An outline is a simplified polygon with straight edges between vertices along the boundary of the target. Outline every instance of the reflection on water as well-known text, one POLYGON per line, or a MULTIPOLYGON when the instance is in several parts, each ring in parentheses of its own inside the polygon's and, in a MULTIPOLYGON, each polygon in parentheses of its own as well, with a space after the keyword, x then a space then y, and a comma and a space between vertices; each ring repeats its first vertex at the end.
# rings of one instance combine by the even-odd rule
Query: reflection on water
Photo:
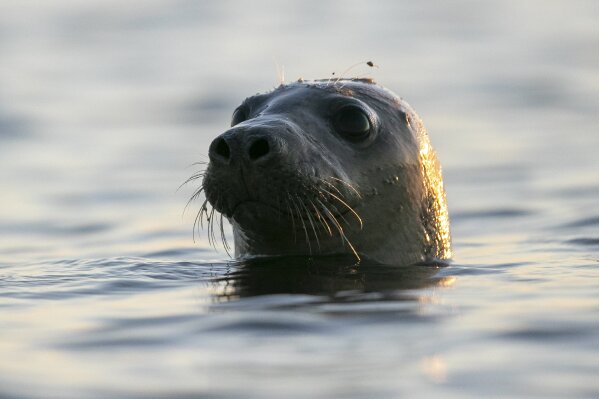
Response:
POLYGON ((400 299, 401 291, 448 285, 453 278, 445 277, 435 277, 439 270, 440 264, 405 266, 391 266, 363 263, 356 264, 355 257, 320 257, 314 258, 288 257, 283 258, 256 258, 235 263, 235 268, 217 281, 218 287, 214 292, 219 300, 229 300, 262 295, 287 294, 299 294, 323 296, 330 299, 351 299, 353 293, 365 298, 364 294, 376 294, 369 298, 383 299, 388 295, 395 300, 400 299))
POLYGON ((1 296, 9 298, 34 299, 76 299, 81 295, 111 296, 129 292, 133 294, 150 290, 174 288, 197 283, 206 297, 200 302, 215 303, 241 301, 245 298, 273 295, 299 295, 319 297, 327 301, 334 301, 340 298, 360 300, 398 300, 403 298, 403 292, 416 292, 420 289, 432 287, 449 287, 455 282, 455 277, 438 275, 447 265, 442 263, 402 266, 392 266, 363 262, 357 263, 353 256, 329 256, 325 257, 257 257, 240 261, 204 263, 156 261, 140 258, 120 258, 89 260, 74 260, 22 265, 17 268, 5 267, 7 273, 0 278, 1 296))

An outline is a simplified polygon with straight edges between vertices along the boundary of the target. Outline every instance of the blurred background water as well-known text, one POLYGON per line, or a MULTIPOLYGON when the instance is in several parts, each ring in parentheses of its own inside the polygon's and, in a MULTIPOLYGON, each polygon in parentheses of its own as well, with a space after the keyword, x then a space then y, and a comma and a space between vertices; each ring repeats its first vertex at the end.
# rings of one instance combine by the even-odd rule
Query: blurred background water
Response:
POLYGON ((595 398, 599 396, 599 80, 599 3, 592 1, 319 2, 76 1, 0 1, 0 398, 210 397, 215 398, 394 398, 398 397, 447 398, 595 398), (245 97, 277 86, 276 63, 284 66, 287 79, 327 77, 368 59, 380 68, 357 67, 349 75, 368 75, 408 100, 424 120, 443 165, 451 217, 455 259, 448 268, 394 268, 300 259, 249 264, 230 262, 225 253, 212 250, 203 234, 193 241, 191 231, 197 203, 182 211, 195 186, 177 187, 198 168, 192 163, 205 160, 209 141, 227 127, 231 112, 245 97))

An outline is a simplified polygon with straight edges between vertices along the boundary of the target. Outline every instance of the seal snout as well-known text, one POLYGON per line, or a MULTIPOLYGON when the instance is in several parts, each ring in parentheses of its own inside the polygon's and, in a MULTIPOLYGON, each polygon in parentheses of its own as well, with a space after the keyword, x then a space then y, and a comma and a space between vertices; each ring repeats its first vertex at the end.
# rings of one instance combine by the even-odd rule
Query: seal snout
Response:
POLYGON ((296 171, 288 151, 289 145, 279 126, 249 125, 249 124, 233 127, 213 140, 209 148, 210 163, 204 177, 204 186, 207 198, 216 209, 228 217, 232 217, 237 206, 246 202, 258 202, 270 204, 276 208, 278 199, 276 195, 283 186, 292 185, 296 171))
POLYGON ((262 130, 252 131, 233 129, 216 138, 211 144, 209 150, 209 157, 212 162, 223 165, 237 163, 248 164, 263 163, 273 158, 282 157, 283 147, 271 132, 262 130))

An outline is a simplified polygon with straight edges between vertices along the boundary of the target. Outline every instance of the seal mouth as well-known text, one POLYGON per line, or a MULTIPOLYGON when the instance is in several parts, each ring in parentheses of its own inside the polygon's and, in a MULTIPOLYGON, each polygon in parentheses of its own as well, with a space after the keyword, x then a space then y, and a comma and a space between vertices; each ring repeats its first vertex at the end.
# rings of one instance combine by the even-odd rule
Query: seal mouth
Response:
POLYGON ((283 211, 275 206, 258 200, 249 199, 240 201, 233 205, 232 210, 225 215, 234 219, 235 219, 236 213, 245 207, 260 207, 267 208, 276 212, 281 215, 285 215, 283 211))
POLYGON ((360 218, 354 208, 360 205, 362 197, 358 190, 350 183, 343 179, 334 176, 320 177, 313 171, 305 174, 296 172, 289 177, 282 178, 275 173, 270 180, 263 178, 250 184, 246 180, 246 176, 238 176, 237 183, 235 180, 224 183, 229 179, 208 169, 202 185, 209 203, 217 211, 226 217, 235 220, 271 221, 276 218, 296 219, 308 222, 315 218, 343 218, 347 215, 352 215, 361 222, 360 218), (248 206, 251 214, 249 219, 246 214, 248 206))
MULTIPOLYGON (((296 218, 300 219, 306 222, 310 222, 311 218, 317 217, 317 213, 315 211, 319 208, 309 209, 311 208, 305 209, 304 212, 293 211, 291 207, 286 210, 272 204, 259 200, 249 199, 240 201, 234 204, 230 212, 223 213, 229 218, 235 219, 240 216, 239 212, 246 212, 248 208, 252 208, 273 211, 277 214, 277 217, 296 218)), ((342 218, 348 215, 353 210, 355 213, 355 206, 352 206, 352 210, 347 208, 342 210, 329 208, 329 210, 334 217, 340 217, 342 218)))
POLYGON ((363 226, 362 220, 355 209, 346 202, 337 197, 345 206, 341 207, 339 203, 333 203, 330 198, 320 198, 290 194, 288 198, 276 204, 257 199, 244 199, 237 202, 228 210, 218 210, 230 220, 249 230, 260 231, 263 226, 278 226, 284 230, 301 231, 309 230, 315 234, 319 232, 331 236, 337 231, 343 232, 344 227, 361 230, 363 226))

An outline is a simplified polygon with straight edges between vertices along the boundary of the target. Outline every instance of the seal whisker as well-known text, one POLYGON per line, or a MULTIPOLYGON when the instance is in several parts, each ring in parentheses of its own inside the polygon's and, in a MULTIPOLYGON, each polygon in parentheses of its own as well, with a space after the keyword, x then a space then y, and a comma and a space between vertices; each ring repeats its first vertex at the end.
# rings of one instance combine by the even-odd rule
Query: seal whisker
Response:
MULTIPOLYGON (((307 246, 308 244, 309 254, 312 255, 312 250, 306 226, 303 217, 302 219, 301 211, 299 207, 293 198, 291 198, 291 200, 298 213, 298 217, 301 222, 305 235, 307 246)), ((295 198, 296 197, 299 201, 299 199, 296 194, 295 198)))
POLYGON ((319 239, 319 237, 316 230, 311 213, 306 206, 304 202, 305 201, 300 201, 300 203, 303 207, 305 211, 313 231, 315 239, 316 240, 319 251, 321 250, 319 239))
POLYGON ((183 210, 182 214, 184 215, 187 210, 187 209, 191 203, 192 202, 198 198, 204 190, 203 184, 190 198, 187 202, 183 210))
POLYGON ((182 183, 179 185, 176 191, 180 190, 184 185, 204 177, 205 173, 206 172, 202 171, 195 174, 194 174, 188 178, 182 183))
POLYGON ((202 212, 201 208, 200 211, 198 211, 194 219, 194 221, 192 231, 192 237, 194 244, 195 242, 196 229, 198 231, 198 235, 199 235, 199 231, 200 229, 198 225, 198 220, 201 219, 202 212))
POLYGON ((194 242, 195 242, 195 238, 196 230, 197 230, 199 236, 200 230, 201 228, 203 231, 203 213, 206 208, 207 208, 208 200, 206 199, 201 206, 194 219, 194 222, 192 230, 192 237, 194 242))
POLYGON ((338 193, 339 193, 340 196, 344 196, 344 194, 333 184, 329 182, 325 179, 321 178, 318 178, 318 181, 325 184, 330 187, 338 193))
POLYGON ((210 215, 208 219, 209 221, 208 227, 209 235, 208 233, 209 241, 210 245, 216 248, 216 240, 214 230, 214 215, 215 211, 214 207, 213 207, 210 213, 210 215))
POLYGON ((334 215, 323 202, 318 199, 316 199, 316 200, 321 207, 323 213, 329 220, 337 230, 340 234, 341 242, 344 243, 343 235, 343 230, 341 226, 338 222, 334 215))
POLYGON ((330 236, 332 237, 332 231, 330 227, 322 215, 319 210, 316 206, 312 201, 309 201, 313 207, 320 222, 323 227, 325 227, 330 236))
MULTIPOLYGON (((348 226, 352 226, 351 225, 344 215, 338 208, 338 207, 331 203, 328 203, 329 207, 328 209, 329 211, 333 211, 336 213, 331 212, 335 217, 336 215, 335 219, 337 220, 337 218, 341 218, 344 223, 348 226)), ((323 198, 326 198, 324 195, 323 196, 323 198)))
POLYGON ((226 237, 224 231, 223 220, 223 216, 224 215, 220 214, 220 231, 221 239, 223 246, 224 249, 228 256, 231 257, 230 250, 230 248, 226 239, 226 237))
POLYGON ((206 212, 206 233, 208 241, 210 246, 214 247, 214 245, 212 244, 210 232, 211 222, 210 215, 212 212, 214 208, 213 207, 209 213, 207 209, 206 212))
POLYGON ((204 218, 204 214, 206 217, 206 221, 208 224, 208 205, 210 204, 208 200, 206 199, 203 203, 201 209, 199 210, 204 212, 203 213, 201 216, 200 220, 202 231, 204 228, 203 224, 204 218))
MULTIPOLYGON (((363 227, 363 223, 361 218, 357 212, 348 204, 336 195, 332 193, 325 189, 321 189, 329 195, 334 198, 347 208, 355 217, 356 218, 360 225, 360 229, 364 228, 363 227)), ((342 216, 343 218, 343 216, 340 212, 340 216, 342 216)))
POLYGON ((360 193, 354 186, 347 182, 341 179, 334 177, 329 177, 332 179, 339 182, 344 185, 346 186, 355 193, 358 197, 358 198, 362 199, 362 195, 360 193))
POLYGON ((354 247, 346 236, 341 225, 339 223, 333 214, 319 199, 315 200, 323 207, 323 210, 329 219, 336 227, 339 233, 343 243, 347 243, 353 253, 356 257, 359 262, 361 259, 354 247))
POLYGON ((215 219, 217 215, 220 217, 219 227, 220 231, 221 242, 225 251, 230 258, 231 256, 231 248, 226 238, 224 231, 223 215, 213 207, 209 211, 208 207, 209 203, 208 199, 205 199, 195 217, 192 229, 192 238, 195 243, 196 241, 196 233, 199 237, 201 231, 204 230, 204 216, 206 219, 207 226, 206 226, 208 242, 212 247, 216 248, 216 236, 214 230, 215 219))
POLYGON ((326 194, 331 195, 333 195, 331 193, 324 189, 317 188, 317 192, 319 196, 323 199, 324 202, 320 202, 324 205, 325 204, 329 205, 326 209, 330 211, 329 207, 332 207, 332 210, 337 213, 335 214, 339 217, 349 226, 350 226, 350 224, 345 217, 343 213, 339 210, 337 206, 331 202, 330 203, 329 199, 326 194))
POLYGON ((289 200, 291 197, 288 191, 287 194, 288 197, 286 201, 287 205, 291 218, 292 223, 292 227, 294 234, 294 242, 297 242, 297 235, 295 223, 295 218, 290 203, 289 205, 289 200))

